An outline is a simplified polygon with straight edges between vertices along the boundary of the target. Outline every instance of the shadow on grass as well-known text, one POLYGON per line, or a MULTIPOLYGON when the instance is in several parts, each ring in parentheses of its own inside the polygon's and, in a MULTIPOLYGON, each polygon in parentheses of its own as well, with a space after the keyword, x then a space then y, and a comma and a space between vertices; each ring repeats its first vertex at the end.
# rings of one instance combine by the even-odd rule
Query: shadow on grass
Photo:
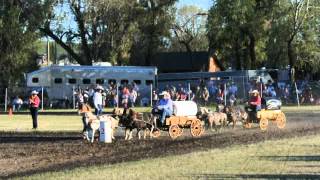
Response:
POLYGON ((259 156, 260 159, 263 159, 273 161, 320 161, 320 155, 309 155, 307 156, 259 156))
POLYGON ((320 174, 201 174, 197 175, 192 175, 187 178, 196 179, 319 179, 320 175, 320 174))

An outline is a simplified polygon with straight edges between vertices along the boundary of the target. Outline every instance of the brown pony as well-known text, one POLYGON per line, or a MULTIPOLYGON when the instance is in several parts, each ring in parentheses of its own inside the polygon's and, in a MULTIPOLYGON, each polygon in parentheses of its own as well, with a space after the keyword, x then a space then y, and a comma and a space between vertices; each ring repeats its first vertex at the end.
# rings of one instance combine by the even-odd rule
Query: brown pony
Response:
POLYGON ((224 110, 227 115, 228 119, 228 121, 227 125, 230 125, 228 124, 233 123, 233 129, 234 129, 237 122, 237 121, 241 121, 244 124, 245 121, 247 120, 248 116, 247 112, 239 107, 235 106, 226 106, 224 110))
POLYGON ((144 139, 146 139, 147 133, 148 130, 149 132, 149 136, 152 137, 152 133, 151 132, 153 131, 154 127, 152 124, 147 121, 143 120, 143 114, 141 113, 136 112, 132 109, 126 109, 122 112, 118 109, 114 109, 113 112, 113 114, 119 117, 120 119, 119 123, 123 126, 125 127, 125 140, 129 140, 132 139, 132 132, 135 128, 137 131, 137 135, 140 140, 141 138, 140 132, 143 131, 144 133, 144 139), (128 114, 127 112, 128 110, 128 114))
POLYGON ((200 111, 199 111, 197 116, 200 120, 201 119, 206 122, 206 123, 211 130, 213 130, 213 126, 214 127, 216 131, 220 130, 225 126, 226 126, 227 122, 227 116, 225 113, 221 112, 214 112, 210 111, 210 109, 204 107, 200 107, 200 111))

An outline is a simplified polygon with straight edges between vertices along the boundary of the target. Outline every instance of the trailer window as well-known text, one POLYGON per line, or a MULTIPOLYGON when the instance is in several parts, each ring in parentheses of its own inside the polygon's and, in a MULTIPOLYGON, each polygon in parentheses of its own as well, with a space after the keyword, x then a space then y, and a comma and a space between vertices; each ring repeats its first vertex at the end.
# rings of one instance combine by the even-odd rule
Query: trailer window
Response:
POLYGON ((39 82, 39 78, 38 77, 34 77, 33 79, 32 77, 32 83, 38 83, 39 82))
POLYGON ((115 79, 112 79, 108 80, 108 82, 109 86, 111 84, 116 84, 116 80, 115 79))
POLYGON ((68 83, 71 84, 76 84, 77 80, 74 78, 70 78, 72 79, 68 79, 68 83))
POLYGON ((83 81, 83 84, 90 84, 91 82, 91 80, 89 79, 83 79, 82 83, 83 81))
POLYGON ((130 82, 128 80, 124 79, 120 81, 121 85, 126 85, 130 82))
POLYGON ((62 82, 62 78, 55 78, 54 81, 55 84, 61 84, 62 82))
POLYGON ((153 80, 146 80, 146 85, 150 85, 153 84, 153 80))
POLYGON ((134 83, 138 85, 142 84, 141 83, 141 80, 133 80, 134 83))
POLYGON ((96 79, 96 84, 104 84, 104 79, 96 79))

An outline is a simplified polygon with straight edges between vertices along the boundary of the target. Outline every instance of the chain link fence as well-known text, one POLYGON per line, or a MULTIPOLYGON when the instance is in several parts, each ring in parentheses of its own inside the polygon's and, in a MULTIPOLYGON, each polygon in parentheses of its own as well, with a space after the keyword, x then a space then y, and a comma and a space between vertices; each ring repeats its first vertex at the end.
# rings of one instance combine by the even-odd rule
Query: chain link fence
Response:
MULTIPOLYGON (((173 100, 193 100, 202 105, 212 105, 217 103, 228 104, 240 104, 246 102, 249 97, 249 92, 255 89, 259 91, 262 97, 269 97, 281 99, 283 105, 320 105, 320 81, 298 81, 293 84, 286 82, 269 82, 263 83, 256 80, 258 79, 250 79, 241 76, 227 79, 220 79, 194 80, 159 83, 157 87, 149 86, 147 91, 141 93, 137 92, 137 96, 135 101, 134 106, 151 106, 155 104, 157 99, 151 94, 154 90, 158 95, 161 91, 166 90, 170 92, 173 100), (203 96, 208 92, 208 97, 203 96)), ((14 87, 8 88, 0 87, 0 111, 7 111, 12 107, 14 111, 27 110, 29 105, 28 100, 31 91, 35 90, 39 92, 38 96, 39 96, 41 100, 40 109, 71 108, 77 108, 78 101, 77 96, 79 89, 73 88, 71 97, 62 97, 59 99, 54 99, 50 98, 47 88, 43 87, 33 88, 34 89, 23 87, 14 87)), ((106 91, 104 102, 105 107, 121 107, 123 98, 123 86, 119 86, 113 90, 105 87, 106 91)), ((61 91, 66 91, 62 87, 61 91)))

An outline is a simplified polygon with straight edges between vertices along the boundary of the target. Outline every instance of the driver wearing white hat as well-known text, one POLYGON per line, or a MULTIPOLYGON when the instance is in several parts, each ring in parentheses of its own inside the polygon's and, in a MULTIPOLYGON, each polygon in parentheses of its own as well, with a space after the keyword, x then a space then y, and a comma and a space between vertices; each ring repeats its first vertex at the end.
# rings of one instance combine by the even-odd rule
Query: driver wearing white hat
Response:
POLYGON ((259 94, 259 91, 257 90, 253 90, 251 93, 251 97, 249 101, 249 104, 251 108, 252 109, 256 111, 262 110, 261 109, 261 98, 259 94))
POLYGON ((154 110, 153 108, 153 113, 161 114, 160 115, 160 121, 163 126, 166 116, 171 116, 173 113, 173 102, 170 97, 170 95, 167 91, 163 91, 159 94, 161 97, 161 98, 155 108, 154 110))

